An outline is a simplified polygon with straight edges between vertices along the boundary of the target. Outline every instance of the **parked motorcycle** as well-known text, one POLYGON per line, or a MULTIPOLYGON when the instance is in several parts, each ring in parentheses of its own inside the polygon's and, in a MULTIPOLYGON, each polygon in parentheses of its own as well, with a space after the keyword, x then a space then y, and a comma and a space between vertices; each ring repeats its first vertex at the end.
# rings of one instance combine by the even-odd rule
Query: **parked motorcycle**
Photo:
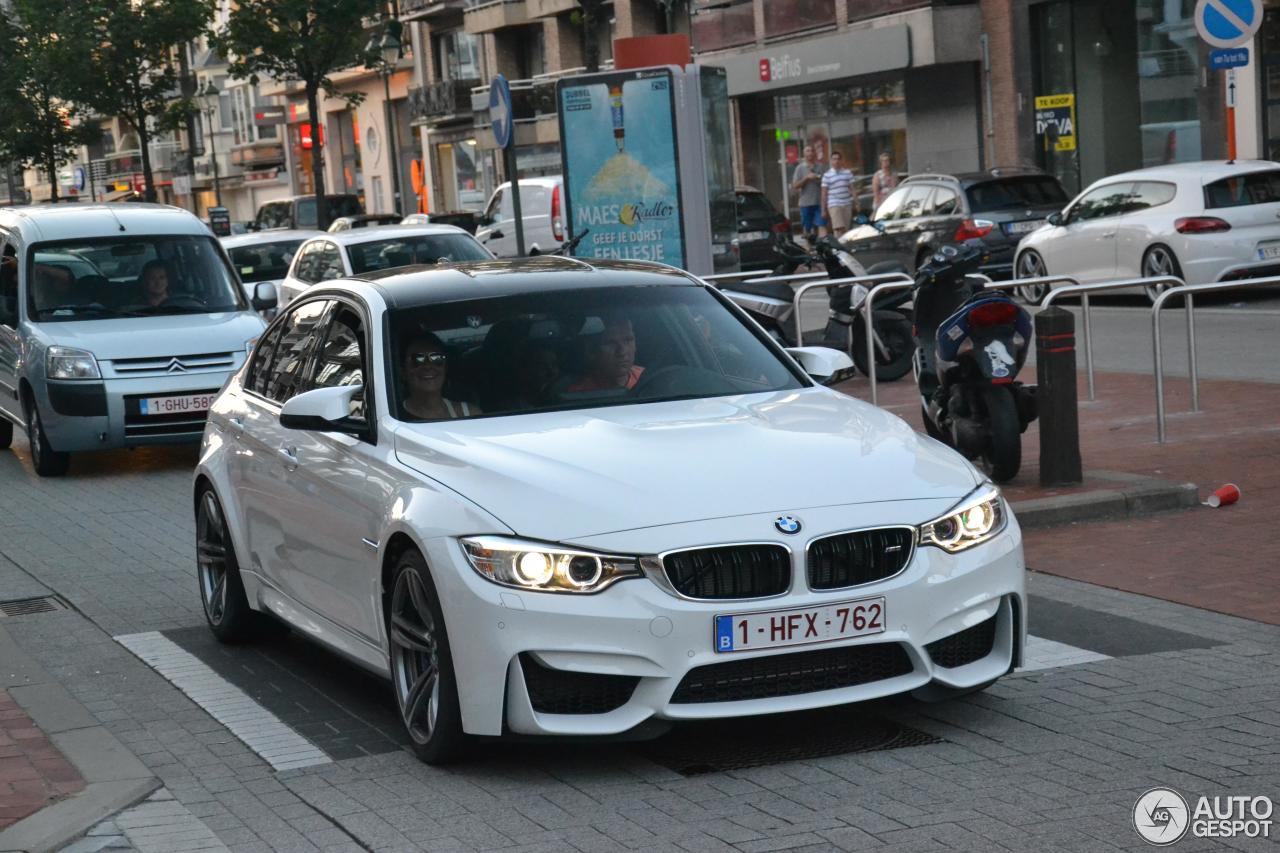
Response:
POLYGON ((1016 380, 1028 356, 1032 335, 1031 314, 1003 292, 985 290, 970 277, 985 260, 981 246, 964 244, 944 247, 917 271, 913 302, 917 349, 914 365, 925 427, 930 435, 950 445, 970 459, 982 459, 991 478, 999 484, 1015 478, 1021 466, 1021 435, 1037 416, 1035 389, 1016 380))
MULTIPOLYGON (((894 381, 910 372, 915 347, 909 318, 902 307, 911 294, 904 291, 878 299, 873 314, 873 330, 876 353, 877 380, 894 381)), ((722 292, 750 314, 783 346, 799 346, 803 343, 795 340, 795 290, 788 282, 741 282, 721 285, 722 292)), ((824 268, 831 280, 907 271, 900 264, 888 262, 865 269, 855 256, 832 238, 821 238, 810 251, 799 245, 788 235, 780 235, 775 244, 775 252, 781 259, 775 276, 791 275, 802 266, 824 268)), ((829 287, 829 314, 821 345, 850 352, 856 367, 864 374, 868 373, 865 325, 861 312, 870 288, 855 283, 829 287)))

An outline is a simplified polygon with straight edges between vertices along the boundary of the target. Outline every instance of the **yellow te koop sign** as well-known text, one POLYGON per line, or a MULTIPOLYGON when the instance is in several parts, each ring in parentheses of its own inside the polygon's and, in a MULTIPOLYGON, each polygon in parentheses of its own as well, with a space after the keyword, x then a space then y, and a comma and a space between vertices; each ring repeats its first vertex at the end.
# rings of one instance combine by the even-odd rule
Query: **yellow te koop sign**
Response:
POLYGON ((1059 152, 1076 150, 1076 133, 1075 94, 1060 94, 1035 97, 1036 136, 1044 138, 1045 147, 1059 152))

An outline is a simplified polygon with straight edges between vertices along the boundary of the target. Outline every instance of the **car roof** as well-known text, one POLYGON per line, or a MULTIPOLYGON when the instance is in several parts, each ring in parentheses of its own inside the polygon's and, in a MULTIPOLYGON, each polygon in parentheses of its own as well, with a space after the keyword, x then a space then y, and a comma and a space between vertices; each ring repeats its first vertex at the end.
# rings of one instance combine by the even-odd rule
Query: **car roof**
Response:
POLYGON ((68 205, 33 205, 0 209, 0 224, 18 231, 26 242, 119 237, 130 235, 191 235, 213 237, 207 225, 186 210, 168 205, 141 203, 101 203, 68 205))
MULTIPOLYGON (((552 187, 563 183, 563 178, 559 175, 551 176, 523 177, 518 180, 521 185, 526 185, 552 187)), ((499 189, 510 186, 511 182, 507 181, 499 185, 499 189)))
POLYGON ((269 244, 294 240, 304 240, 323 235, 327 232, 311 229, 279 229, 235 235, 219 238, 222 245, 228 249, 260 244, 269 244))
POLYGON ((468 232, 456 226, 441 224, 412 224, 408 225, 391 224, 375 228, 364 228, 333 232, 319 232, 312 239, 324 239, 342 246, 346 246, 375 241, 383 241, 399 237, 425 236, 451 234, 462 234, 474 239, 468 232))
MULTIPOLYGON (((682 270, 664 265, 635 261, 581 259, 552 256, 403 267, 373 272, 325 284, 324 288, 359 293, 366 287, 373 287, 391 311, 475 299, 499 298, 537 292, 653 286, 701 286, 701 282, 682 270)), ((307 295, 324 292, 318 287, 308 288, 307 295)))
POLYGON ((1280 164, 1271 161, 1255 160, 1236 160, 1234 161, 1198 161, 1168 164, 1120 173, 1098 180, 1094 185, 1108 184, 1126 180, 1141 180, 1209 184, 1226 177, 1280 169, 1280 164))

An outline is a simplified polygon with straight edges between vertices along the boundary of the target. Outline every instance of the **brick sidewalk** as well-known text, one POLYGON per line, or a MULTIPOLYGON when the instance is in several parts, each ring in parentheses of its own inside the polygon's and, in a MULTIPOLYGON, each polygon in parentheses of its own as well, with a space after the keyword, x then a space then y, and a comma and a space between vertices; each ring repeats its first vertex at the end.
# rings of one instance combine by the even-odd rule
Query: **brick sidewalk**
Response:
POLYGON ((45 807, 83 789, 86 784, 79 774, 6 691, 0 689, 0 830, 45 807))
MULTIPOLYGON (((1199 484, 1202 497, 1223 483, 1235 482, 1243 492, 1240 504, 1217 510, 1202 508, 1151 517, 1028 531, 1026 537, 1027 562, 1035 570, 1280 625, 1280 538, 1275 535, 1275 508, 1280 507, 1280 385, 1247 382, 1201 381, 1201 414, 1189 414, 1189 388, 1186 379, 1166 380, 1167 444, 1155 441, 1154 379, 1147 375, 1098 373, 1096 402, 1086 402, 1083 376, 1080 389, 1081 449, 1085 470, 1103 470, 1199 484)), ((1022 473, 1004 490, 1012 501, 1113 486, 1096 480, 1076 489, 1041 489, 1038 484, 1039 428, 1033 424, 1024 436, 1022 473)), ((880 386, 880 403, 920 430, 919 404, 910 379, 880 386)), ((865 379, 842 384, 839 389, 864 399, 870 397, 865 379)))

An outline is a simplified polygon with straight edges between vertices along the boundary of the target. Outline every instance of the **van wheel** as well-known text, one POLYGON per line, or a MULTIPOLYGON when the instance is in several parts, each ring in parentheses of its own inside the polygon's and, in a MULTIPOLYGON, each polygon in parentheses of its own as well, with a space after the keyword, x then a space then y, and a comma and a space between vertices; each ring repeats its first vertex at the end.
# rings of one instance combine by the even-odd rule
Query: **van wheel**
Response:
POLYGON ((28 400, 26 410, 26 428, 34 470, 41 477, 56 477, 64 475, 69 467, 70 453, 56 451, 52 448, 44 431, 35 400, 28 400))
POLYGON ((13 424, 6 419, 0 418, 0 450, 7 449, 11 446, 13 434, 13 424))

